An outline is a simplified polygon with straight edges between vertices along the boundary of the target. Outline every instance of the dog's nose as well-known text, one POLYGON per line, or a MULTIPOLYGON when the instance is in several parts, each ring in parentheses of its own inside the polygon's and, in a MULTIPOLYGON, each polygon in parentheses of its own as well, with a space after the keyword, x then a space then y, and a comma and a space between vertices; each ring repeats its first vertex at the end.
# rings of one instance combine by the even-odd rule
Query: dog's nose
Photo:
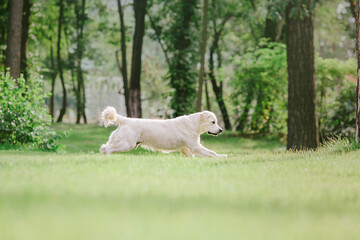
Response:
POLYGON ((219 129, 219 133, 220 133, 224 130, 221 129, 219 129))

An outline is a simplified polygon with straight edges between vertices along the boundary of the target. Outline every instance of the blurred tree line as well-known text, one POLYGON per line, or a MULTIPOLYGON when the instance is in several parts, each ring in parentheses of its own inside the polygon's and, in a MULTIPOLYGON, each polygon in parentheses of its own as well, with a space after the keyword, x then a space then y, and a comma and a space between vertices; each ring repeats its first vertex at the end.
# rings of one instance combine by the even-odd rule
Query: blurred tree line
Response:
POLYGON ((143 117, 143 104, 147 98, 166 104, 161 108, 170 110, 157 115, 161 117, 179 116, 197 111, 195 101, 203 108, 219 113, 226 129, 235 130, 241 134, 287 134, 287 145, 288 149, 317 148, 321 140, 333 134, 351 136, 355 134, 355 87, 356 65, 355 60, 356 16, 355 1, 332 0, 328 1, 304 0, 248 0, 244 1, 228 0, 180 0, 176 1, 156 0, 117 1, 87 0, 3 0, 0 4, 0 66, 4 72, 7 66, 15 79, 22 73, 26 80, 33 74, 40 73, 50 83, 49 114, 60 123, 67 111, 69 94, 74 95, 76 110, 76 123, 87 122, 85 101, 93 96, 86 96, 87 76, 93 75, 120 74, 113 69, 119 68, 122 79, 120 93, 124 95, 127 116, 132 117, 143 117), (58 80, 61 87, 61 106, 56 110, 55 95, 58 80))

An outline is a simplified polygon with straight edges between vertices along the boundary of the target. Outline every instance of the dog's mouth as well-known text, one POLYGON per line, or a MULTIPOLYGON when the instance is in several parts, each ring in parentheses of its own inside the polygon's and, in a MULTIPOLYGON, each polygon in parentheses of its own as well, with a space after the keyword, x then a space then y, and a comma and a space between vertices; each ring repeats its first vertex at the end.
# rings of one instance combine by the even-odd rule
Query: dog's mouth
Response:
POLYGON ((221 133, 215 133, 208 131, 206 132, 210 135, 216 136, 220 134, 221 133))

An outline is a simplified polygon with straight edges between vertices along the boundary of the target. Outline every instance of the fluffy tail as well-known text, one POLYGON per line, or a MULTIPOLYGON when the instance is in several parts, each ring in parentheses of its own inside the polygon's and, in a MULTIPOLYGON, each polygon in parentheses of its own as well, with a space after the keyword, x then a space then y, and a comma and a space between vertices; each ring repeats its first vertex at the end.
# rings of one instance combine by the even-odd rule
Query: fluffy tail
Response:
POLYGON ((119 124, 123 124, 125 119, 126 118, 119 115, 118 115, 114 107, 107 106, 109 107, 104 108, 106 109, 102 112, 102 118, 104 121, 104 126, 107 127, 112 124, 116 122, 119 124))

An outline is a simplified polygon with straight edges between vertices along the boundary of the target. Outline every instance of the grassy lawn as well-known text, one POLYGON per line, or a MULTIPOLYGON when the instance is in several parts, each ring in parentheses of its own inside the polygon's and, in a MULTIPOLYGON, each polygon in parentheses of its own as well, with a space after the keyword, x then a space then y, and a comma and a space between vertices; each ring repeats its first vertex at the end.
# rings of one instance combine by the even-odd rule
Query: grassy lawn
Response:
POLYGON ((69 137, 62 140, 67 152, 60 154, 21 150, 0 150, 0 239, 136 239, 308 239, 360 239, 360 152, 338 153, 315 152, 311 153, 285 153, 283 144, 274 140, 255 140, 231 137, 224 135, 217 137, 203 137, 203 145, 220 153, 228 154, 228 159, 187 158, 177 154, 165 154, 146 151, 140 148, 131 152, 100 157, 98 150, 101 144, 106 142, 111 130, 96 126, 62 125, 54 125, 59 132, 72 129, 69 137))

